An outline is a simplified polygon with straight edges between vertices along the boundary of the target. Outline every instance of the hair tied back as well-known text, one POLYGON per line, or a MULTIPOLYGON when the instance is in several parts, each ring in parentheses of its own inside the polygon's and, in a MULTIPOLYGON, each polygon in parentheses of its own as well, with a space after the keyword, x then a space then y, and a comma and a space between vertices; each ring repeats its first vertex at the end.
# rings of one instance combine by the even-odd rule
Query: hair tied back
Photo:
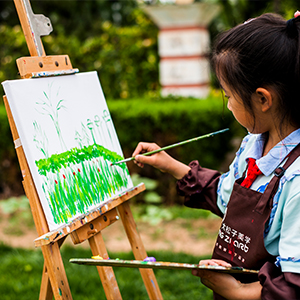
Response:
POLYGON ((290 19, 286 22, 286 30, 289 37, 293 38, 298 36, 298 31, 297 24, 295 22, 296 18, 295 17, 290 19))
POLYGON ((290 37, 294 37, 294 36, 298 35, 298 30, 296 22, 295 24, 296 17, 297 19, 300 15, 300 11, 298 9, 294 14, 294 18, 290 19, 287 21, 286 22, 286 28, 287 32, 290 37))
POLYGON ((291 37, 295 37, 298 36, 298 30, 296 22, 295 23, 296 17, 297 19, 300 15, 300 12, 297 10, 294 14, 294 18, 289 19, 286 23, 287 34, 291 37))

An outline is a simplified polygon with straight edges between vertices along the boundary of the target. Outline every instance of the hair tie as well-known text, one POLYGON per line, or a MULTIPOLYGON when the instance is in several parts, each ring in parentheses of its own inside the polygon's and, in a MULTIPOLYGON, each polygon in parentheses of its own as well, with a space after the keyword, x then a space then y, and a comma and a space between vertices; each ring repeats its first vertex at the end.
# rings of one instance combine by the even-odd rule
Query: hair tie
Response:
POLYGON ((294 14, 294 16, 296 19, 299 15, 300 17, 300 12, 297 10, 294 14))

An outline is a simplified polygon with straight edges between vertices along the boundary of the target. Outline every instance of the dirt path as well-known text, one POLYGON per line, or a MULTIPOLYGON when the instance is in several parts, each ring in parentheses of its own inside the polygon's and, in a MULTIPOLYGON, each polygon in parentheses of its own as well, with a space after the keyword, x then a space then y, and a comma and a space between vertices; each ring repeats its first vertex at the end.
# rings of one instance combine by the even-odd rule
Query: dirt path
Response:
MULTIPOLYGON (((137 227, 145 247, 146 251, 157 250, 166 250, 176 252, 182 252, 198 256, 207 255, 211 254, 220 223, 219 219, 212 218, 202 219, 189 221, 189 220, 178 219, 166 222, 162 222, 156 226, 152 226, 144 222, 137 222, 137 227)), ((8 216, 0 213, 0 241, 8 245, 15 247, 20 247, 34 249, 34 240, 37 236, 34 226, 18 225, 14 226, 8 216)), ((120 220, 107 228, 102 233, 108 251, 129 252, 131 248, 120 220)), ((81 247, 88 247, 88 242, 81 243, 81 247)), ((71 238, 68 237, 66 243, 72 244, 71 238)))

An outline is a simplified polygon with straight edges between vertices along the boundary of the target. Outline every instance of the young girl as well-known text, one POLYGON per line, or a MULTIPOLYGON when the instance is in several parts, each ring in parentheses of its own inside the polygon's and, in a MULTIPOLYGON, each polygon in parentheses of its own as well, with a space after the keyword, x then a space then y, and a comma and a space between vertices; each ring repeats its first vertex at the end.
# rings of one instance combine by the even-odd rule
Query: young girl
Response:
POLYGON ((179 194, 185 197, 185 206, 208 209, 223 218, 211 261, 200 261, 200 264, 235 266, 259 270, 258 276, 247 275, 235 276, 208 271, 193 270, 193 275, 199 276, 204 284, 213 290, 216 299, 300 299, 300 145, 300 56, 300 12, 296 12, 294 18, 287 21, 275 14, 266 14, 246 22, 222 34, 215 44, 212 61, 217 76, 228 100, 228 108, 239 123, 250 132, 244 139, 228 172, 222 175, 215 171, 202 168, 197 161, 192 161, 188 166, 177 161, 164 152, 149 156, 142 156, 138 154, 160 148, 156 144, 139 143, 133 155, 138 166, 149 164, 178 178, 177 187, 179 194))

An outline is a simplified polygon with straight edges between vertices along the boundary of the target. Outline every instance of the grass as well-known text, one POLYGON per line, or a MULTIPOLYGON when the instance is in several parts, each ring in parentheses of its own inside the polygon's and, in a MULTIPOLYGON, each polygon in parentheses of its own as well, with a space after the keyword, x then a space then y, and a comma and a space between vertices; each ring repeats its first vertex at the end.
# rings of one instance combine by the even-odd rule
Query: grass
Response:
MULTIPOLYGON (((0 288, 1 300, 21 299, 24 300, 38 299, 43 264, 44 260, 40 249, 32 250, 17 248, 13 248, 0 243, 0 288)), ((72 295, 74 300, 81 300, 106 299, 96 267, 90 266, 75 265, 69 263, 69 258, 87 258, 91 257, 91 253, 89 249, 84 249, 80 246, 72 246, 64 245, 61 251, 72 295)), ((164 299, 169 300, 191 299, 212 300, 212 292, 200 283, 199 278, 192 276, 190 271, 158 270, 154 270, 155 274, 164 299)), ((0 210, 8 219, 8 228, 20 228, 23 230, 34 227, 27 197, 13 198, 4 201, 0 201, 0 210)), ((137 269, 115 268, 115 274, 123 299, 138 300, 149 299, 139 272, 137 269)), ((159 210, 154 212, 147 217, 162 221, 166 221, 166 215, 168 220, 183 219, 185 225, 188 229, 190 225, 190 221, 201 218, 215 218, 212 214, 199 210, 187 208, 183 206, 175 206, 169 207, 159 206, 159 210), (158 212, 165 209, 169 214, 158 212)), ((177 253, 162 251, 148 251, 148 255, 156 257, 157 260, 165 261, 193 263, 198 262, 201 258, 182 253, 177 253)), ((146 205, 131 205, 135 220, 142 219, 145 212, 146 205)), ((111 258, 133 259, 132 253, 110 253, 111 258)), ((163 230, 158 230, 154 233, 159 239, 163 234, 163 230)), ((199 235, 207 235, 203 232, 199 232, 199 235)), ((14 235, 21 234, 14 231, 14 235)), ((2 220, 0 220, 0 225, 3 226, 2 220)))
MULTIPOLYGON (((145 204, 136 204, 132 203, 131 207, 135 221, 143 221, 148 223, 151 225, 156 225, 163 221, 169 221, 179 219, 184 220, 183 226, 188 230, 192 229, 191 220, 203 219, 218 218, 210 212, 208 211, 197 209, 193 209, 180 205, 169 206, 145 204)), ((34 225, 30 208, 29 202, 26 196, 22 196, 17 198, 13 197, 9 199, 0 201, 0 212, 3 212, 8 218, 8 224, 4 231, 17 236, 22 234, 29 228, 33 228, 34 225)), ((1 225, 1 218, 0 223, 1 225)))
MULTIPOLYGON (((43 264, 43 257, 40 249, 34 250, 29 250, 17 248, 12 248, 0 243, 0 274, 0 282, 1 300, 7 300, 16 299, 29 300, 38 298, 43 264)), ((91 257, 90 250, 79 247, 63 246, 61 251, 72 295, 74 300, 81 300, 106 299, 103 290, 96 267, 71 264, 68 262, 70 258, 77 258, 81 257, 86 258, 91 257)), ((199 278, 192 276, 190 271, 154 270, 156 277, 163 296, 165 300, 195 299, 208 300, 212 300, 212 292, 200 283, 199 278)), ((115 268, 115 273, 123 299, 138 300, 149 299, 140 275, 138 269, 120 268, 115 268)), ((181 253, 161 252, 149 252, 148 256, 155 256, 157 260, 194 263, 200 259, 190 255, 181 253)), ((132 253, 110 253, 111 258, 133 259, 132 253)))
POLYGON ((160 221, 166 220, 166 221, 178 219, 183 219, 188 221, 191 220, 195 220, 200 218, 204 219, 213 218, 219 218, 213 214, 209 211, 200 209, 192 209, 183 205, 179 205, 167 206, 162 205, 140 204, 132 204, 131 207, 135 220, 141 220, 147 221, 151 218, 156 218, 160 221), (154 207, 157 209, 152 211, 148 209, 154 207))

